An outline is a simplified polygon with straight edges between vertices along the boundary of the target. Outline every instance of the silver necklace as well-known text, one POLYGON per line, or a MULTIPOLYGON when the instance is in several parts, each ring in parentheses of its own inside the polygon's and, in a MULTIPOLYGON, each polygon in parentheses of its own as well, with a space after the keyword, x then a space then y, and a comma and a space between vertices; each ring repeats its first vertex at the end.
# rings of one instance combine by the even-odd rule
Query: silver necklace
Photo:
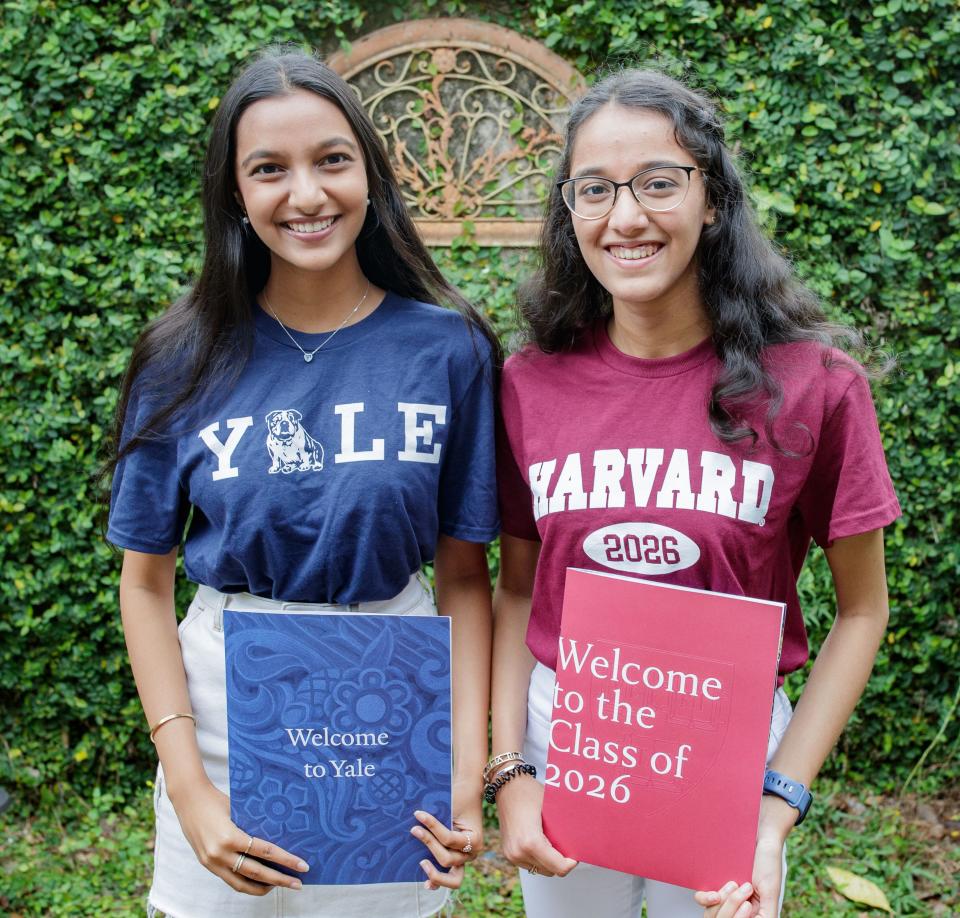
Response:
POLYGON ((304 360, 307 364, 312 361, 317 352, 327 345, 332 338, 342 329, 356 313, 365 301, 371 288, 369 280, 363 294, 355 306, 335 329, 315 348, 311 351, 306 351, 279 318, 268 300, 264 290, 261 294, 267 308, 280 327, 297 348, 301 351, 304 360))

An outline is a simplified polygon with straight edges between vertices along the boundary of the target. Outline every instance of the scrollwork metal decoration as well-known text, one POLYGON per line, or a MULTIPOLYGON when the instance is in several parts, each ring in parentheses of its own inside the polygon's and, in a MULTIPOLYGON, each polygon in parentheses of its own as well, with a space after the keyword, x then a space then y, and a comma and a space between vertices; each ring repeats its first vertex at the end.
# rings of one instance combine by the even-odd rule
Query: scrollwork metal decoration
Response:
POLYGON ((578 73, 547 49, 506 29, 464 19, 426 20, 383 29, 358 42, 349 55, 338 55, 329 62, 350 82, 387 145, 409 207, 428 243, 443 246, 469 228, 481 244, 532 246, 539 230, 539 220, 562 147, 562 132, 569 101, 584 84, 578 73))

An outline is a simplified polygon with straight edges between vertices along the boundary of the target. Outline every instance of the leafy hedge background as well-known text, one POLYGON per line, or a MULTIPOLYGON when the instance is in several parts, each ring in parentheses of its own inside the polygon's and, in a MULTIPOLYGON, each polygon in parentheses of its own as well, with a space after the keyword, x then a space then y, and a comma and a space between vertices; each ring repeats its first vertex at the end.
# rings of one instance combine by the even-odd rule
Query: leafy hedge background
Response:
MULTIPOLYGON (((876 390, 882 431, 905 516, 887 535, 892 624, 866 697, 828 767, 835 773, 900 787, 912 769, 931 787, 957 775, 958 719, 954 714, 960 681, 957 604, 958 560, 960 350, 958 344, 960 177, 958 142, 960 15, 954 0, 895 0, 839 4, 830 0, 780 0, 756 5, 686 0, 629 5, 619 0, 532 0, 520 13, 515 3, 359 3, 348 0, 290 0, 281 5, 165 0, 96 3, 6 0, 0 30, 0 246, 4 267, 0 280, 0 442, 3 451, 0 646, 0 783, 37 786, 61 780, 84 792, 99 784, 123 795, 149 779, 152 756, 126 661, 116 601, 119 558, 101 541, 93 480, 129 347, 141 326, 175 296, 197 268, 200 239, 198 177, 207 123, 232 73, 258 46, 285 39, 327 49, 402 18, 455 14, 496 21, 544 42, 584 71, 659 54, 725 100, 729 127, 753 180, 755 201, 767 225, 836 316, 868 328, 873 343, 897 355, 900 370, 876 390)), ((522 253, 479 248, 466 240, 439 256, 446 271, 506 332, 511 328, 514 281, 530 264, 522 253)), ((821 641, 833 612, 827 567, 818 553, 802 583, 814 644, 821 641)))

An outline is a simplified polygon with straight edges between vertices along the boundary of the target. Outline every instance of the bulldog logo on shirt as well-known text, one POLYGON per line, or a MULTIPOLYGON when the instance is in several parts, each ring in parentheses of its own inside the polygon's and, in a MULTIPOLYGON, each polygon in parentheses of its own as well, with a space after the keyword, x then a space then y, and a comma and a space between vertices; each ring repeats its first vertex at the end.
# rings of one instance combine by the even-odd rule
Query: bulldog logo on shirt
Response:
POLYGON ((324 447, 307 432, 301 424, 302 414, 295 409, 285 409, 270 412, 265 418, 268 429, 266 444, 271 459, 270 474, 323 470, 324 447))

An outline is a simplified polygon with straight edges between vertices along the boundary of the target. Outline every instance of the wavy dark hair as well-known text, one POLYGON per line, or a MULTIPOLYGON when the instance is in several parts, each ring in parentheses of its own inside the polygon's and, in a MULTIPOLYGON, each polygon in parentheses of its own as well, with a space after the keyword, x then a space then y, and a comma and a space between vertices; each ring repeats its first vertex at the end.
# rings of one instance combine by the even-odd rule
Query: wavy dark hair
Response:
MULTIPOLYGON (((807 341, 822 344, 827 362, 830 347, 861 348, 863 343, 857 331, 828 322, 816 296, 798 281, 787 261, 762 233, 749 202, 742 177, 725 142, 724 129, 715 105, 703 94, 656 70, 630 69, 611 74, 590 88, 571 108, 564 151, 556 179, 569 178, 571 155, 580 129, 594 113, 609 104, 661 114, 672 122, 677 142, 693 156, 704 179, 708 206, 715 208, 715 221, 703 227, 696 253, 699 288, 712 328, 712 341, 722 365, 709 399, 709 420, 716 435, 726 444, 749 438, 756 444, 759 435, 743 417, 748 405, 766 402, 765 435, 779 449, 772 425, 782 404, 783 390, 762 362, 765 347, 781 343, 807 341)), ((611 297, 589 270, 579 250, 570 213, 555 185, 550 194, 541 240, 541 271, 521 290, 520 311, 532 339, 545 353, 570 349, 583 330, 612 311, 611 297)))
POLYGON ((485 320, 443 277, 420 238, 406 208, 384 146, 354 92, 343 79, 313 55, 282 46, 264 51, 240 73, 222 98, 211 126, 202 180, 205 246, 203 265, 194 286, 145 329, 134 346, 120 392, 111 445, 111 457, 102 473, 108 476, 123 457, 147 441, 162 436, 176 414, 215 387, 220 391, 236 381, 252 350, 254 331, 253 302, 270 275, 270 251, 250 229, 244 230, 235 177, 235 128, 244 111, 255 102, 306 90, 328 100, 341 109, 359 142, 367 175, 370 203, 356 246, 360 267, 371 283, 402 296, 452 307, 461 313, 473 333, 484 336, 493 348, 495 368, 500 362, 500 344, 485 320), (133 385, 148 367, 155 371, 142 379, 157 409, 132 436, 121 442, 133 385))

